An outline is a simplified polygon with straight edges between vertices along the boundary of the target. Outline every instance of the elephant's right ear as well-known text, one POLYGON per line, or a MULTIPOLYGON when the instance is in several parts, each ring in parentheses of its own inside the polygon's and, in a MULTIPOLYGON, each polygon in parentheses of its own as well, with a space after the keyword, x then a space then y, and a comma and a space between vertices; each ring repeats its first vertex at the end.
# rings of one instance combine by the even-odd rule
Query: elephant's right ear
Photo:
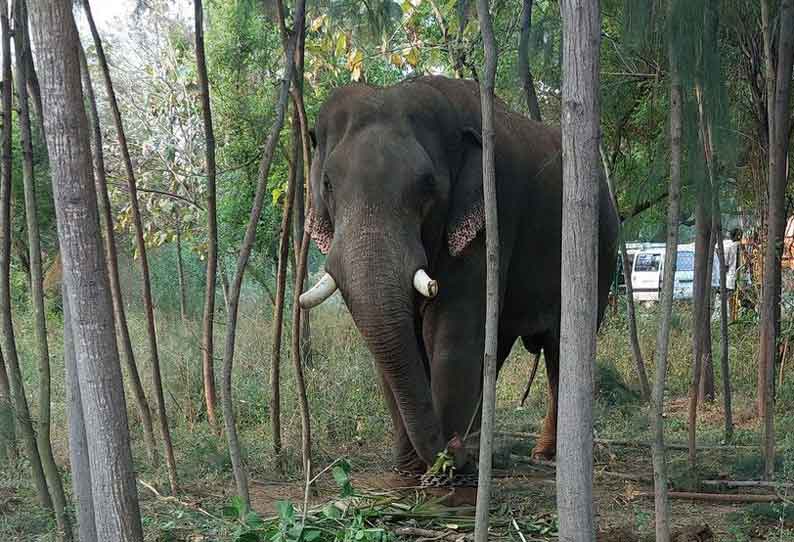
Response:
POLYGON ((447 220, 447 240, 449 253, 453 256, 458 256, 474 240, 485 225, 483 186, 482 177, 482 148, 480 132, 472 128, 465 128, 463 135, 463 149, 460 166, 458 173, 453 181, 450 199, 450 205, 447 220))

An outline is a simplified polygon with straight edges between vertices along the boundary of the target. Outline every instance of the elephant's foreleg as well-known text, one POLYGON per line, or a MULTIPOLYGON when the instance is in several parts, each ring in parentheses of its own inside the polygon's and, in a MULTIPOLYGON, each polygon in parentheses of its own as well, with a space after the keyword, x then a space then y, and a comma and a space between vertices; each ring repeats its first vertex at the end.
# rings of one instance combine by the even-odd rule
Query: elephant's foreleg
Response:
POLYGON ((548 344, 544 346, 544 355, 546 366, 548 385, 548 408, 541 434, 535 447, 532 453, 533 457, 550 460, 554 458, 556 454, 557 416, 559 384, 559 348, 557 344, 548 344))

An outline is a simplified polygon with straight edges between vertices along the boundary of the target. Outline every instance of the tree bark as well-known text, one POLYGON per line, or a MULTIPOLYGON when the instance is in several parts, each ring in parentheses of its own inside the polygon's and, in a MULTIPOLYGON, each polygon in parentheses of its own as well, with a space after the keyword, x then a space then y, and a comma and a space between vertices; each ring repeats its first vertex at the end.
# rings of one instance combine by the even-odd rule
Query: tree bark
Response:
MULTIPOLYGON (((653 415, 654 437, 652 445, 652 458, 654 475, 655 529, 657 542, 669 542, 671 522, 667 478, 666 451, 664 440, 664 393, 666 381, 673 300, 674 279, 676 270, 677 258, 670 258, 670 264, 665 266, 661 296, 661 320, 657 335, 655 364, 656 374, 653 390, 653 415)), ((668 51, 670 70, 670 184, 668 195, 666 254, 675 254, 677 250, 680 207, 682 138, 682 88, 674 42, 676 37, 672 31, 668 31, 668 51)), ((674 5, 671 1, 668 5, 668 19, 674 18, 674 5)))
POLYGON ((188 320, 187 307, 187 296, 184 272, 182 249, 182 234, 181 230, 182 226, 177 212, 175 214, 175 239, 176 249, 177 271, 179 287, 180 316, 184 325, 188 320))
POLYGON ((96 100, 84 50, 81 45, 79 51, 84 95, 88 104, 88 119, 91 126, 91 143, 93 147, 93 160, 94 174, 101 228, 104 232, 104 244, 115 323, 128 377, 128 383, 132 391, 143 430, 144 442, 148 458, 152 465, 156 467, 160 463, 155 440, 151 412, 141 380, 132 346, 120 282, 117 251, 111 205, 108 193, 102 135, 96 100))
MULTIPOLYGON (((719 196, 720 186, 716 168, 718 163, 712 135, 712 119, 715 112, 708 108, 702 88, 698 85, 696 89, 696 95, 698 106, 698 116, 699 130, 704 152, 712 199, 711 203, 712 211, 712 228, 713 236, 716 240, 720 288, 720 353, 723 388, 725 435, 726 442, 732 439, 733 429, 731 396, 728 331, 728 314, 725 257, 719 196)), ((717 17, 716 6, 711 1, 707 3, 706 23, 707 29, 716 28, 717 20, 710 20, 717 17)), ((707 44, 716 41, 712 38, 707 44)))
POLYGON ((10 385, 5 360, 0 350, 0 462, 11 464, 16 461, 17 457, 16 448, 16 431, 15 416, 11 396, 10 385))
MULTIPOLYGON (((238 257, 235 275, 229 287, 227 306, 227 321, 222 376, 222 403, 224 422, 232 466, 238 493, 246 510, 250 507, 247 474, 243 464, 231 393, 232 389, 231 383, 240 293, 245 271, 256 235, 256 230, 263 207, 267 188, 268 175, 281 129, 283 125, 289 96, 289 90, 294 70, 294 53, 297 39, 290 39, 285 54, 285 73, 280 85, 279 98, 276 107, 276 117, 267 138, 260 165, 255 194, 249 219, 238 257)), ((304 25, 305 1, 299 0, 295 14, 296 29, 304 25)))
POLYGON ((529 60, 529 42, 531 27, 533 0, 523 0, 523 5, 521 17, 521 25, 520 38, 518 50, 518 69, 522 87, 524 91, 530 118, 541 123, 541 114, 532 74, 530 69, 529 60))
POLYGON ((9 386, 17 422, 31 471, 39 502, 42 507, 52 510, 53 506, 38 449, 22 379, 11 311, 10 278, 11 241, 12 162, 12 99, 11 40, 7 0, 0 0, 0 30, 3 44, 2 61, 2 115, 2 173, 0 179, 0 329, 2 333, 3 351, 8 370, 9 386))
POLYGON ((593 387, 595 366, 598 295, 599 184, 601 173, 599 163, 600 114, 599 93, 599 49, 601 29, 599 1, 581 3, 574 0, 563 0, 561 7, 563 25, 562 130, 563 186, 560 351, 560 389, 566 391, 559 396, 557 471, 557 499, 560 522, 560 540, 584 542, 594 541, 596 528, 593 504, 593 387))
POLYGON ((69 451, 73 491, 77 513, 78 535, 80 542, 98 542, 96 531, 96 522, 93 504, 93 495, 89 453, 86 432, 86 426, 81 397, 77 364, 71 325, 71 312, 68 295, 64 287, 63 300, 64 334, 63 339, 69 443, 69 451))
POLYGON ((283 333, 283 320, 290 233, 290 225, 296 188, 296 178, 303 173, 297 169, 297 159, 302 151, 299 140, 293 136, 293 144, 292 148, 293 164, 289 174, 286 198, 284 204, 280 232, 276 290, 273 318, 270 383, 271 387, 271 394, 270 403, 273 445, 275 460, 275 466, 278 472, 283 472, 281 425, 280 379, 281 350, 283 333))
POLYGON ((792 62, 794 58, 794 0, 784 0, 779 7, 777 70, 776 75, 770 56, 772 39, 769 33, 767 0, 762 0, 762 14, 767 11, 764 26, 764 40, 767 45, 767 67, 768 77, 775 77, 774 84, 767 85, 770 114, 770 134, 768 174, 768 187, 769 201, 767 221, 767 240, 764 256, 764 269, 762 293, 759 368, 759 377, 764 371, 763 406, 763 449, 765 461, 765 477, 770 480, 774 474, 775 445, 774 436, 774 411, 775 367, 778 355, 778 341, 780 330, 781 260, 786 217, 785 204, 788 140, 789 106, 792 72, 792 62))
POLYGON ((214 333, 215 301, 218 263, 218 246, 216 187, 216 178, 217 172, 215 150, 215 141, 210 100, 204 41, 202 0, 194 0, 195 22, 195 41, 197 64, 197 70, 201 95, 202 110, 206 145, 207 199, 208 243, 204 306, 202 322, 202 359, 204 394, 208 421, 211 427, 218 429, 217 411, 217 395, 214 372, 214 333))
POLYGON ((14 40, 17 74, 16 81, 18 101, 18 116, 22 154, 22 173, 30 268, 30 292, 34 318, 34 329, 37 346, 39 386, 39 413, 37 425, 37 445, 54 507, 57 527, 69 541, 72 537, 70 519, 67 512, 67 502, 60 473, 54 459, 51 441, 51 382, 50 357, 44 300, 42 260, 33 164, 32 134, 27 92, 25 83, 27 79, 27 57, 32 53, 26 46, 27 41, 24 36, 27 31, 27 8, 24 0, 16 0, 13 7, 14 29, 14 40))
POLYGON ((103 75, 105 86, 117 133, 118 141, 125 167, 133 221, 135 231, 136 247, 141 268, 144 308, 147 321, 147 331, 152 370, 152 384, 155 396, 158 418, 163 439, 167 467, 172 494, 178 494, 178 483, 176 466, 167 415, 161 375, 148 261, 142 222, 137 195, 137 184, 121 116, 104 50, 92 14, 89 0, 84 0, 83 5, 103 75))
POLYGON ((488 541, 490 502, 491 498, 493 447, 496 400, 498 322, 500 310, 499 286, 500 253, 494 149, 495 143, 494 110, 494 88, 498 57, 498 52, 490 13, 488 0, 477 0, 477 10, 483 42, 484 60, 479 87, 481 106, 482 171, 486 238, 486 291, 485 342, 483 356, 483 381, 481 427, 479 446, 478 487, 476 506, 475 541, 484 542, 488 541))
POLYGON ((114 332, 109 287, 98 226, 98 210, 91 169, 88 127, 80 88, 79 39, 72 15, 72 3, 68 0, 36 0, 31 5, 31 25, 41 78, 44 120, 49 152, 59 238, 72 332, 91 468, 93 502, 98 540, 142 542, 143 538, 138 507, 122 380, 114 332))
MULTIPOLYGON (((626 286, 626 293, 627 315, 629 326, 629 338, 634 362, 640 384, 641 395, 644 402, 651 401, 651 391, 646 369, 638 336, 636 320, 636 314, 633 296, 633 289, 631 281, 631 267, 623 234, 623 226, 621 221, 619 235, 619 247, 621 260, 626 286)), ((598 146, 610 195, 616 213, 618 213, 617 201, 608 160, 602 146, 598 146)))
MULTIPOLYGON (((306 480, 311 478, 311 434, 309 408, 301 356, 301 310, 299 298, 303 289, 307 266, 307 259, 310 240, 309 229, 304 229, 296 270, 295 286, 293 290, 292 349, 292 359, 295 372, 301 417, 302 437, 302 458, 306 480)), ((310 188, 309 174, 310 170, 310 156, 309 129, 301 90, 295 88, 293 95, 299 115, 301 137, 303 152, 303 164, 304 184, 310 188)), ((306 194, 310 202, 311 194, 310 189, 306 194)), ((297 41, 301 43, 300 36, 297 41)))

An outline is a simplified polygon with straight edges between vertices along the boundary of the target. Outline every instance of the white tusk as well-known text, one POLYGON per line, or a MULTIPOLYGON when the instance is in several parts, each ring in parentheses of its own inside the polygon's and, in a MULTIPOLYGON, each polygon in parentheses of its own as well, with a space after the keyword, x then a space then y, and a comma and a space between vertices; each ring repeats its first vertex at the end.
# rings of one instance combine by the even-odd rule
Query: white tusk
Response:
POLYGON ((438 293, 438 284, 436 280, 430 278, 423 269, 418 269, 413 278, 413 284, 416 290, 425 297, 433 299, 438 293))
POLYGON ((310 289, 300 296, 299 301, 301 308, 308 309, 315 307, 323 302, 337 291, 337 286, 333 277, 326 272, 321 279, 310 289))

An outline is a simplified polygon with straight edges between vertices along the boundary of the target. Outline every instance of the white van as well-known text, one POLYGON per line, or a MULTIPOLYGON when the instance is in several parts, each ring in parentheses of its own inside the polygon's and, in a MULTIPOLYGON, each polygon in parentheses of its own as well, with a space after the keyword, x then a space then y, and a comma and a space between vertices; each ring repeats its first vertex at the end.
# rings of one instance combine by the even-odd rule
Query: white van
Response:
POLYGON ((658 301, 662 275, 665 249, 663 248, 651 247, 653 248, 646 248, 636 254, 633 264, 632 273, 632 280, 633 296, 636 301, 658 301))
MULTIPOLYGON (((632 271, 632 285, 634 292, 634 299, 638 301, 647 301, 651 302, 659 300, 665 264, 665 246, 650 246, 645 248, 636 254, 632 271)), ((685 299, 692 299, 693 295, 694 260, 694 244, 682 244, 677 247, 676 273, 674 278, 673 297, 678 300, 685 299)))
POLYGON ((695 254, 694 243, 690 244, 682 244, 677 247, 677 255, 675 279, 673 296, 676 300, 693 298, 693 287, 695 254))

